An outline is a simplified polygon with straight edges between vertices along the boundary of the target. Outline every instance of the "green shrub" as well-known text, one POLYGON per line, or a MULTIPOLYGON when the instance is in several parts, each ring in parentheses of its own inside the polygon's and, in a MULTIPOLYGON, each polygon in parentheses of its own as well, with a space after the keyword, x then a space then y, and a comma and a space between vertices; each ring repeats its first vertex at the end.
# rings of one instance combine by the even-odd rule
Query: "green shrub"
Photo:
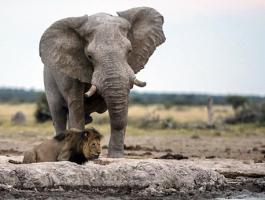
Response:
POLYGON ((232 105, 233 109, 235 110, 240 107, 248 103, 248 99, 246 97, 240 96, 228 96, 226 99, 227 102, 232 105))
POLYGON ((257 104, 259 103, 246 104, 237 108, 236 112, 234 117, 226 119, 225 122, 228 123, 232 124, 241 123, 260 123, 265 124, 265 102, 257 104))
POLYGON ((162 119, 161 125, 162 127, 160 128, 165 129, 173 129, 177 128, 177 124, 175 120, 173 118, 169 117, 167 118, 163 120, 162 119))
POLYGON ((160 120, 160 116, 156 114, 153 112, 154 113, 150 113, 142 118, 140 120, 139 128, 158 128, 160 120))
POLYGON ((48 103, 46 97, 45 93, 42 93, 37 100, 36 105, 37 103, 37 108, 34 114, 35 118, 38 123, 42 123, 48 121, 52 119, 51 116, 49 109, 48 103))
POLYGON ((177 127, 177 123, 173 118, 169 117, 162 119, 164 118, 159 118, 161 117, 154 112, 152 113, 150 113, 144 117, 139 119, 138 120, 139 123, 137 123, 139 128, 140 128, 149 129, 147 128, 156 129, 176 129, 177 127))

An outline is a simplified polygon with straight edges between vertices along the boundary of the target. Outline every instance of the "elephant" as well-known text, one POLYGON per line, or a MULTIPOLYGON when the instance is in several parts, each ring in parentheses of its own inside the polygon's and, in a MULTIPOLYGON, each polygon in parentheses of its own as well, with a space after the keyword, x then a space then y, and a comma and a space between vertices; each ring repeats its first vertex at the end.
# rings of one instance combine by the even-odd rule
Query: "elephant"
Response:
POLYGON ((166 39, 163 32, 163 26, 164 20, 162 15, 153 8, 145 7, 139 7, 117 12, 118 17, 104 13, 100 13, 88 16, 74 17, 65 18, 55 22, 44 32, 40 40, 39 49, 39 54, 44 65, 44 83, 45 91, 55 130, 55 134, 59 134, 64 131, 67 127, 82 130, 84 130, 86 124, 92 121, 90 114, 93 112, 102 113, 108 110, 110 121, 110 128, 111 132, 108 151, 108 157, 119 158, 124 156, 124 138, 127 125, 129 96, 130 90, 134 85, 143 87, 147 84, 137 79, 135 74, 143 69, 149 58, 158 46, 163 43, 166 39))

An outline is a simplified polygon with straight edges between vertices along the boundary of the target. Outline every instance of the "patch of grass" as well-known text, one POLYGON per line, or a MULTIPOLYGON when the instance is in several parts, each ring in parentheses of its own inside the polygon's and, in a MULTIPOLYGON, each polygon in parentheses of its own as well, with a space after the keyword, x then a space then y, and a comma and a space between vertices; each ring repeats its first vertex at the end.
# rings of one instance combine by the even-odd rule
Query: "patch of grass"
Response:
POLYGON ((30 138, 41 138, 52 137, 54 133, 54 130, 51 122, 46 122, 48 123, 39 124, 33 123, 29 123, 22 125, 14 125, 10 123, 6 123, 1 125, 0 128, 0 137, 3 138, 7 138, 21 140, 26 140, 30 138))
POLYGON ((8 122, 10 122, 11 118, 16 112, 20 111, 24 113, 26 117, 28 122, 33 122, 35 121, 34 117, 34 113, 36 108, 36 105, 32 103, 18 104, 8 104, 4 103, 6 104, 0 104, 0 119, 3 123, 8 122))
POLYGON ((259 124, 253 123, 247 123, 245 124, 241 123, 243 124, 230 125, 226 125, 226 131, 227 135, 237 135, 239 136, 244 135, 248 136, 252 135, 264 135, 265 137, 265 126, 260 126, 259 124))
MULTIPOLYGON (((202 127, 196 125, 205 124, 207 120, 207 112, 205 106, 177 106, 165 109, 162 105, 141 106, 132 105, 129 109, 129 114, 127 131, 127 135, 171 135, 219 135, 226 136, 247 135, 252 134, 265 135, 265 127, 258 126, 257 124, 248 124, 226 125, 220 124, 214 129, 209 129, 202 127), (151 114, 158 115, 160 120, 167 120, 172 124, 176 123, 176 128, 169 128, 165 129, 152 126, 145 128, 140 128, 139 123, 144 118, 151 114)), ((35 104, 0 104, 0 138, 12 138, 22 140, 30 138, 45 138, 53 136, 54 130, 51 121, 41 124, 35 122, 34 116, 34 112, 36 108, 35 104), (22 125, 14 125, 10 122, 11 116, 15 114, 17 111, 21 111, 27 116, 27 122, 22 125)), ((94 113, 92 116, 94 120, 91 124, 87 125, 88 128, 92 126, 99 130, 104 135, 109 135, 110 131, 108 112, 101 114, 94 113)), ((215 115, 215 119, 222 119, 233 114, 233 109, 228 106, 214 106, 215 115)))

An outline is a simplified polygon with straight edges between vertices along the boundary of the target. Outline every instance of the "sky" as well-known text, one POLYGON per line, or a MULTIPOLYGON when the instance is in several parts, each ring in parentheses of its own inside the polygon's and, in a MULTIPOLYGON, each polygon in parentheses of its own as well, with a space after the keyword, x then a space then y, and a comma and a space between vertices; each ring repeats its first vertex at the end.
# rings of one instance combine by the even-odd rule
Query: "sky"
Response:
POLYGON ((265 0, 259 0, 130 0, 98 0, 94 1, 88 0, 45 0, 41 1, 33 0, 2 0, 0 4, 0 87, 14 87, 32 89, 44 89, 42 72, 43 66, 38 53, 39 40, 44 31, 54 22, 65 17, 80 16, 86 14, 90 15, 100 12, 116 15, 116 11, 126 10, 133 7, 146 6, 154 8, 164 16, 164 32, 167 39, 165 43, 158 47, 143 70, 137 74, 138 79, 147 82, 147 86, 143 88, 137 88, 136 91, 151 92, 198 93, 223 94, 265 95, 265 0))

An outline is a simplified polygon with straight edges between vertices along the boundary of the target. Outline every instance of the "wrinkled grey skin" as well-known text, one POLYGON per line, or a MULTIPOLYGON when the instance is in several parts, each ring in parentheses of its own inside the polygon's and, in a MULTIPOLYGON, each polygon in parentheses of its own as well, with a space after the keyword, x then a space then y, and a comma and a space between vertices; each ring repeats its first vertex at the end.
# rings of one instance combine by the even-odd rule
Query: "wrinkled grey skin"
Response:
POLYGON ((103 113, 108 109, 110 118, 111 132, 108 155, 110 157, 123 157, 124 145, 124 137, 127 124, 128 102, 130 90, 135 82, 135 74, 142 69, 156 48, 166 40, 162 30, 163 18, 157 11, 151 8, 143 7, 126 10, 122 12, 118 12, 118 16, 101 13, 90 16, 74 17, 63 19, 54 23, 46 30, 41 39, 40 44, 40 54, 44 67, 44 81, 46 94, 54 125, 57 134, 65 130, 68 116, 68 127, 83 130, 86 123, 91 122, 90 113, 94 112, 103 113), (90 97, 84 96, 92 84, 96 89, 96 93, 90 97))

